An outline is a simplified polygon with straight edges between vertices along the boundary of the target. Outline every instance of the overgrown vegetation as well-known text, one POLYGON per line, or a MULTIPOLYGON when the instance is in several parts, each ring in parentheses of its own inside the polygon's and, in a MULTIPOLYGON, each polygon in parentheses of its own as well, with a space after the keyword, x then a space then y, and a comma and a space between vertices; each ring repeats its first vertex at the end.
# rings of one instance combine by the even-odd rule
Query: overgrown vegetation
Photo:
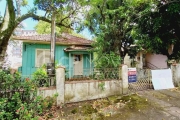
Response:
MULTIPOLYGON (((85 19, 82 23, 82 25, 88 27, 91 32, 96 36, 95 50, 98 52, 99 58, 105 54, 110 54, 111 51, 117 55, 121 56, 122 61, 127 52, 133 58, 138 51, 144 49, 148 52, 167 55, 169 59, 179 59, 179 53, 180 32, 179 34, 180 28, 180 23, 179 25, 180 17, 180 0, 152 0, 113 0, 115 1, 109 0, 93 0, 86 2, 85 6, 89 6, 88 12, 86 11, 85 15, 85 19), (131 45, 136 44, 136 51, 131 51, 131 45), (174 50, 171 54, 170 49, 174 50)), ((85 28, 81 27, 79 28, 85 28)))
MULTIPOLYGON (((43 65, 40 67, 34 72, 33 71, 32 77, 32 81, 39 87, 45 87, 54 86, 56 84, 56 80, 55 77, 52 77, 48 76, 47 71, 47 67, 45 63, 44 65, 43 65)), ((55 63, 55 67, 56 69, 58 65, 56 61, 55 63)))
POLYGON ((49 85, 49 78, 46 71, 46 67, 44 66, 43 66, 39 68, 32 74, 32 80, 38 85, 36 86, 43 87, 48 87, 49 85))
POLYGON ((146 108, 148 105, 148 101, 144 98, 139 97, 137 94, 133 94, 130 96, 124 96, 120 98, 120 101, 126 104, 126 108, 130 109, 131 110, 137 110, 138 112, 138 110, 146 108))
POLYGON ((54 100, 57 96, 56 94, 53 98, 48 98, 44 99, 40 96, 37 96, 37 87, 35 83, 31 80, 28 78, 23 79, 19 73, 10 74, 10 72, 8 71, 0 71, 0 115, 0 119, 3 120, 10 120, 14 119, 27 120, 38 119, 38 115, 39 116, 43 115, 43 112, 48 109, 52 107, 54 100))

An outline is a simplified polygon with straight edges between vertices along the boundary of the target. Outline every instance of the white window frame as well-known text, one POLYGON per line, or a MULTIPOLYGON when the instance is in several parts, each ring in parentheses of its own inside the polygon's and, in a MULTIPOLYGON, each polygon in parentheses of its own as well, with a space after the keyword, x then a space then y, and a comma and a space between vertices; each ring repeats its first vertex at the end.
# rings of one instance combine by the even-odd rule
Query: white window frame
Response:
MULTIPOLYGON (((37 58, 38 54, 37 56, 37 51, 39 50, 43 51, 43 57, 45 58, 45 54, 46 52, 44 51, 48 51, 49 53, 49 59, 50 57, 50 49, 36 49, 35 54, 35 67, 42 67, 38 65, 38 61, 39 62, 37 58)), ((44 64, 45 63, 45 59, 44 58, 42 62, 44 64)), ((49 62, 50 62, 50 61, 49 60, 49 62)))

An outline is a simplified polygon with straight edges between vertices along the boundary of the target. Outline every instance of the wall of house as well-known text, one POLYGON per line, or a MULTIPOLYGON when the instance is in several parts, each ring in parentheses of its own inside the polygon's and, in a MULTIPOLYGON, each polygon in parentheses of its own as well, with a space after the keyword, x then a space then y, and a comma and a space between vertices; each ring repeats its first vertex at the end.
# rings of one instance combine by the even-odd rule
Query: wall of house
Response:
MULTIPOLYGON (((55 61, 59 64, 65 67, 67 71, 71 72, 72 76, 73 74, 73 54, 83 54, 83 74, 85 75, 89 75, 90 73, 90 69, 92 68, 92 64, 90 62, 92 61, 92 57, 90 61, 90 56, 89 52, 80 52, 82 51, 76 52, 66 52, 63 50, 69 46, 63 45, 56 45, 55 56, 55 61), (72 58, 69 58, 70 57, 72 58)), ((39 44, 27 43, 23 43, 23 54, 22 67, 21 72, 22 70, 22 75, 25 76, 29 77, 38 67, 35 66, 35 62, 36 60, 35 55, 36 57, 36 49, 50 49, 50 45, 48 44, 39 44)), ((66 76, 69 76, 69 74, 67 73, 68 75, 66 76)), ((91 55, 92 56, 92 53, 91 55)))
MULTIPOLYGON (((37 67, 35 65, 35 59, 36 49, 50 49, 50 45, 48 44, 39 44, 27 43, 23 43, 23 50, 22 67, 22 74, 23 76, 27 76, 31 75, 35 70, 36 72, 37 67)), ((60 64, 65 65, 63 66, 68 66, 69 63, 67 59, 69 58, 68 53, 64 52, 64 50, 62 50, 68 46, 64 46, 56 45, 55 57, 55 61, 56 61, 60 64)))
POLYGON ((154 69, 158 69, 167 68, 168 67, 167 64, 167 58, 168 60, 167 56, 161 54, 157 54, 147 53, 145 58, 146 60, 146 64, 148 68, 154 69))
POLYGON ((71 50, 70 55, 72 58, 70 58, 69 65, 67 68, 68 72, 67 70, 66 77, 71 78, 73 77, 74 72, 73 65, 74 67, 73 63, 74 61, 73 59, 73 55, 78 55, 82 54, 83 55, 82 59, 83 57, 83 76, 88 76, 92 73, 93 67, 93 53, 90 53, 86 51, 72 51, 71 50))

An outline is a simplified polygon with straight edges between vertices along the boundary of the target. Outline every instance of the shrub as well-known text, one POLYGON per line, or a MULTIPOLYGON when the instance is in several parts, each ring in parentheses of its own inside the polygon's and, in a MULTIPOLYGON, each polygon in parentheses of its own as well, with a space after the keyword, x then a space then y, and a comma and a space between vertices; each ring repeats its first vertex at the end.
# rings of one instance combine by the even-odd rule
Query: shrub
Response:
POLYGON ((49 97, 45 99, 44 100, 41 96, 37 96, 37 84, 33 81, 28 78, 25 78, 23 81, 21 75, 17 72, 11 75, 9 71, 0 71, 0 120, 14 120, 12 119, 19 120, 17 119, 24 120, 35 120, 39 118, 36 116, 40 116, 44 113, 43 112, 52 107, 53 103, 55 103, 55 102, 57 95, 56 93, 53 98, 49 97), (45 102, 47 105, 46 107, 44 104, 45 102))
POLYGON ((41 106, 37 105, 38 103, 36 91, 36 85, 29 79, 27 79, 23 81, 20 74, 17 72, 11 75, 9 71, 0 71, 0 113, 0 119, 2 120, 21 119, 27 119, 27 120, 31 118, 34 119, 41 110, 42 108, 41 106))
POLYGON ((36 83, 38 87, 45 87, 43 86, 48 87, 49 85, 49 81, 47 73, 45 67, 41 67, 39 68, 33 73, 33 77, 32 80, 36 83))

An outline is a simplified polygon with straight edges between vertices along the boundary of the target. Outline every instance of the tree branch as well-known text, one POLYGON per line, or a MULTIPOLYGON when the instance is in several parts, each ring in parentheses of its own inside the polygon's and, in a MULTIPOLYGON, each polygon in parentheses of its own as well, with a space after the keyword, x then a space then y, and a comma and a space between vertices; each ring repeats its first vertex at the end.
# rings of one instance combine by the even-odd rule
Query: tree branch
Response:
MULTIPOLYGON (((16 26, 19 24, 24 20, 28 18, 33 18, 35 20, 39 20, 37 21, 41 20, 46 22, 51 23, 51 20, 46 18, 47 17, 35 15, 34 13, 29 13, 24 15, 23 15, 16 20, 16 26)), ((55 24, 59 27, 63 27, 61 26, 72 29, 74 28, 71 28, 71 24, 67 25, 63 24, 60 20, 60 22, 58 22, 55 24)))
POLYGON ((70 18, 71 14, 72 15, 76 12, 77 8, 74 10, 65 17, 60 21, 62 23, 65 19, 70 18))

